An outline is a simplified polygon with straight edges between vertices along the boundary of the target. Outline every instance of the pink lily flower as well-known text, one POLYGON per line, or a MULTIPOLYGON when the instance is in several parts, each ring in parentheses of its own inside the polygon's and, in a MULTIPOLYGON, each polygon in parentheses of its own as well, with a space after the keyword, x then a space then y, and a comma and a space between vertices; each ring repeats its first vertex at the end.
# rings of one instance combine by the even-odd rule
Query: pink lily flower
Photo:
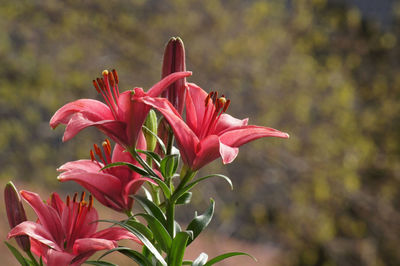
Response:
POLYGON ((248 125, 248 119, 240 120, 233 117, 225 113, 230 103, 230 100, 226 100, 224 96, 218 97, 217 92, 212 92, 208 94, 195 84, 188 83, 189 88, 186 98, 186 123, 175 108, 166 99, 160 98, 142 97, 141 101, 157 109, 167 120, 173 129, 176 139, 184 164, 194 171, 199 169, 210 162, 221 157, 224 164, 231 163, 236 157, 239 151, 239 147, 251 141, 264 137, 272 137, 289 138, 288 134, 272 128, 252 125, 248 125))
POLYGON ((97 251, 110 249, 118 247, 116 241, 123 239, 129 239, 141 244, 140 240, 130 232, 122 228, 116 227, 109 228, 96 232, 97 228, 98 213, 93 206, 93 199, 90 195, 89 203, 85 202, 83 192, 79 203, 77 200, 77 194, 73 197, 72 203, 68 195, 66 203, 62 201, 57 193, 53 193, 47 204, 43 202, 38 194, 27 191, 21 191, 21 195, 33 209, 38 217, 38 222, 24 221, 12 229, 8 234, 8 238, 24 235, 28 235, 31 240, 31 250, 38 256, 42 257, 44 262, 49 266, 53 266, 80 265, 84 262, 97 251))
POLYGON ((54 128, 61 124, 67 125, 63 137, 63 141, 69 140, 82 130, 87 127, 93 126, 97 128, 113 140, 126 147, 133 147, 136 143, 141 128, 150 108, 142 103, 133 101, 133 99, 137 99, 144 96, 157 97, 171 84, 180 79, 191 75, 191 72, 177 72, 167 76, 156 84, 145 93, 142 88, 136 88, 120 93, 118 87, 119 79, 116 70, 108 71, 106 70, 102 72, 103 77, 93 80, 93 84, 99 94, 101 94, 106 104, 96 100, 88 99, 81 99, 68 103, 55 112, 50 121, 50 126, 54 128))
MULTIPOLYGON (((117 166, 101 170, 105 165, 116 162, 125 162, 133 164, 137 166, 139 165, 137 161, 133 159, 129 152, 126 152, 122 145, 116 144, 112 153, 110 142, 107 140, 102 143, 105 156, 104 157, 99 147, 94 144, 94 152, 90 150, 91 160, 81 160, 69 162, 56 169, 62 173, 58 176, 58 180, 62 182, 71 181, 75 181, 85 188, 102 204, 117 211, 124 212, 128 212, 132 209, 133 201, 131 195, 135 194, 146 180, 151 181, 151 179, 146 178, 131 170, 126 166, 117 166), (95 153, 100 158, 100 162, 95 157, 95 153)), ((138 143, 138 148, 142 149, 146 146, 143 134, 141 134, 138 143)))

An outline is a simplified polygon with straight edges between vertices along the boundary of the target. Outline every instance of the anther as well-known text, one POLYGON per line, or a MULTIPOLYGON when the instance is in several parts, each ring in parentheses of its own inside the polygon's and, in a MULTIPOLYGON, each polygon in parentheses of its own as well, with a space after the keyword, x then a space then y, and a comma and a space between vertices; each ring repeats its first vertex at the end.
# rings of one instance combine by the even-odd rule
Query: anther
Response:
POLYGON ((78 195, 77 191, 76 193, 75 191, 73 199, 73 203, 75 203, 78 195))
POLYGON ((114 68, 112 71, 112 73, 116 84, 120 83, 119 82, 119 80, 117 72, 114 68))
POLYGON ((70 202, 70 197, 71 196, 67 195, 66 200, 66 205, 69 206, 70 202))
POLYGON ((109 72, 108 75, 108 79, 110 83, 111 87, 115 87, 113 86, 115 85, 113 76, 111 72, 109 72))
POLYGON ((96 80, 101 90, 104 90, 105 87, 103 82, 102 79, 98 78, 96 80))
POLYGON ((90 150, 90 155, 92 163, 94 160, 95 162, 95 157, 93 151, 94 150, 90 150))
POLYGON ((102 156, 102 153, 100 149, 97 144, 95 144, 93 145, 96 153, 100 158, 101 160, 102 156))
POLYGON ((218 93, 216 90, 212 96, 213 103, 215 104, 218 97, 218 93))
POLYGON ((88 211, 90 211, 93 205, 93 199, 92 195, 89 195, 89 198, 88 211))
POLYGON ((84 202, 85 194, 86 194, 84 190, 81 194, 81 196, 80 201, 83 202, 84 202))
POLYGON ((229 106, 231 101, 230 100, 229 98, 225 103, 224 107, 223 108, 223 112, 227 112, 225 111, 227 110, 229 106))
POLYGON ((210 98, 210 94, 208 94, 205 100, 205 105, 207 108, 210 98))
POLYGON ((111 148, 109 142, 105 141, 103 141, 102 144, 102 146, 105 152, 109 155, 111 154, 111 148))
POLYGON ((99 88, 97 83, 94 79, 93 81, 93 84, 97 92, 100 93, 100 88, 99 88))
POLYGON ((104 77, 108 75, 109 73, 109 71, 108 70, 104 70, 103 69, 102 74, 104 77))

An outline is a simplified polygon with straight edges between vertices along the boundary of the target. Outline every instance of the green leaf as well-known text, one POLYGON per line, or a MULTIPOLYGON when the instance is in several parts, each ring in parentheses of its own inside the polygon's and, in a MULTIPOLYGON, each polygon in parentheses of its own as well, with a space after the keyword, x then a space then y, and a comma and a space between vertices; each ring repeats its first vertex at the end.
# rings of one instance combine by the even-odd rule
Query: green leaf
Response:
POLYGON ((143 176, 149 176, 149 173, 143 169, 133 164, 125 162, 116 162, 107 165, 100 169, 100 171, 113 167, 120 166, 126 166, 130 168, 131 170, 136 172, 143 176))
POLYGON ((119 266, 117 265, 109 262, 103 261, 86 261, 85 264, 95 265, 102 266, 119 266))
POLYGON ((183 262, 183 258, 187 243, 188 239, 191 237, 191 233, 187 232, 178 232, 172 242, 171 248, 169 252, 168 253, 168 266, 181 266, 183 262))
POLYGON ((9 249, 13 254, 14 256, 22 266, 29 266, 28 260, 25 258, 23 256, 17 249, 7 242, 5 240, 4 244, 5 243, 9 249))
POLYGON ((192 196, 192 192, 185 192, 184 194, 177 199, 176 204, 186 204, 190 203, 192 196))
POLYGON ((179 159, 179 155, 175 154, 171 154, 164 157, 160 164, 160 170, 164 178, 170 178, 175 173, 178 166, 179 159))
POLYGON ((144 197, 137 195, 135 195, 134 198, 136 199, 146 212, 147 213, 153 216, 163 224, 163 226, 166 226, 166 218, 164 214, 160 208, 155 204, 151 201, 144 197))
POLYGON ((182 265, 192 265, 193 261, 183 261, 182 265))
POLYGON ((206 266, 210 266, 227 258, 235 256, 243 255, 251 257, 254 261, 257 261, 257 259, 250 255, 246 253, 240 252, 230 252, 218 256, 212 259, 205 264, 203 265, 206 266))
POLYGON ((104 253, 102 256, 100 256, 98 260, 102 259, 102 258, 111 253, 117 251, 126 256, 130 258, 136 262, 141 266, 152 266, 151 262, 142 254, 138 252, 127 247, 118 247, 104 253))
MULTIPOLYGON (((171 195, 171 192, 167 185, 161 180, 159 178, 151 177, 153 176, 149 176, 147 177, 151 179, 155 182, 156 182, 161 189, 164 195, 167 199, 169 199, 171 195)), ((149 182, 148 180, 145 181, 149 182)))
POLYGON ((148 214, 137 214, 137 216, 140 216, 144 218, 147 222, 149 227, 153 234, 154 239, 159 243, 162 249, 166 252, 168 252, 171 246, 172 240, 172 239, 165 227, 164 227, 160 221, 155 218, 155 217, 148 214))
POLYGON ((208 259, 208 255, 205 253, 201 253, 196 259, 193 263, 192 266, 202 266, 206 263, 208 259))
POLYGON ((150 230, 143 224, 137 221, 132 220, 134 219, 130 219, 126 221, 127 224, 132 227, 135 228, 145 236, 146 238, 151 239, 153 238, 153 234, 151 230, 150 230))
POLYGON ((160 163, 162 159, 161 159, 160 155, 159 155, 156 153, 151 151, 136 149, 137 152, 142 153, 148 156, 153 159, 153 160, 157 165, 159 168, 160 163))
POLYGON ((161 138, 157 136, 158 135, 154 133, 146 127, 144 126, 142 127, 146 130, 156 138, 164 154, 168 153, 166 152, 166 148, 164 143, 161 138))
POLYGON ((214 174, 210 175, 200 178, 184 187, 183 188, 176 191, 175 192, 171 199, 172 201, 177 199, 183 195, 183 194, 191 189, 199 183, 212 177, 218 177, 224 179, 230 186, 232 190, 233 188, 233 186, 231 181, 227 176, 218 174, 214 174))
POLYGON ((149 250, 161 264, 161 265, 166 266, 167 266, 167 264, 164 259, 158 251, 150 241, 137 229, 123 222, 116 221, 112 220, 99 220, 99 222, 108 222, 112 223, 117 224, 126 229, 132 233, 139 238, 139 239, 149 250))
POLYGON ((188 245, 199 235, 210 222, 213 216, 214 211, 215 207, 215 203, 213 199, 210 199, 211 203, 209 207, 202 215, 198 216, 195 217, 190 223, 187 228, 187 230, 191 230, 193 233, 193 238, 188 240, 188 245))

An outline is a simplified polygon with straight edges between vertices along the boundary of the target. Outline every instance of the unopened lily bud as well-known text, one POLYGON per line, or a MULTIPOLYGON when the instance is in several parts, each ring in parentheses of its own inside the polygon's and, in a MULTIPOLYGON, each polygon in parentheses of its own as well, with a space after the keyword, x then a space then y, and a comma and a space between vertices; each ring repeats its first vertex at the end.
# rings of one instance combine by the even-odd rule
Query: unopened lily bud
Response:
MULTIPOLYGON (((178 37, 176 37, 171 38, 166 46, 163 59, 162 72, 162 78, 163 78, 174 72, 186 71, 185 56, 185 51, 183 41, 178 37)), ((181 115, 183 111, 186 91, 186 79, 184 78, 175 82, 171 85, 162 93, 162 97, 167 98, 181 115)))
MULTIPOLYGON (((20 195, 13 183, 10 180, 5 187, 4 192, 4 199, 6 210, 7 215, 9 223, 11 229, 17 225, 27 220, 25 211, 23 207, 20 195)), ((16 236, 16 241, 20 248, 25 251, 30 251, 30 241, 28 235, 16 236)))
POLYGON ((154 151, 155 148, 157 143, 157 140, 155 136, 157 136, 157 116, 154 110, 150 110, 146 119, 144 125, 147 129, 144 129, 143 131, 146 141, 147 146, 147 150, 152 151, 154 151))

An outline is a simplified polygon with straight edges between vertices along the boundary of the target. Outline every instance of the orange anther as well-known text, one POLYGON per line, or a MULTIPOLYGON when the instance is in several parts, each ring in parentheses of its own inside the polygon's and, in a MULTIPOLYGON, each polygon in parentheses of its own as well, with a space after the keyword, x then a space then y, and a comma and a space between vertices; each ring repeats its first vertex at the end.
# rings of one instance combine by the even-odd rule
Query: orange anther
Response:
POLYGON ((116 84, 120 83, 119 82, 119 80, 117 72, 114 68, 112 71, 112 73, 116 84))

